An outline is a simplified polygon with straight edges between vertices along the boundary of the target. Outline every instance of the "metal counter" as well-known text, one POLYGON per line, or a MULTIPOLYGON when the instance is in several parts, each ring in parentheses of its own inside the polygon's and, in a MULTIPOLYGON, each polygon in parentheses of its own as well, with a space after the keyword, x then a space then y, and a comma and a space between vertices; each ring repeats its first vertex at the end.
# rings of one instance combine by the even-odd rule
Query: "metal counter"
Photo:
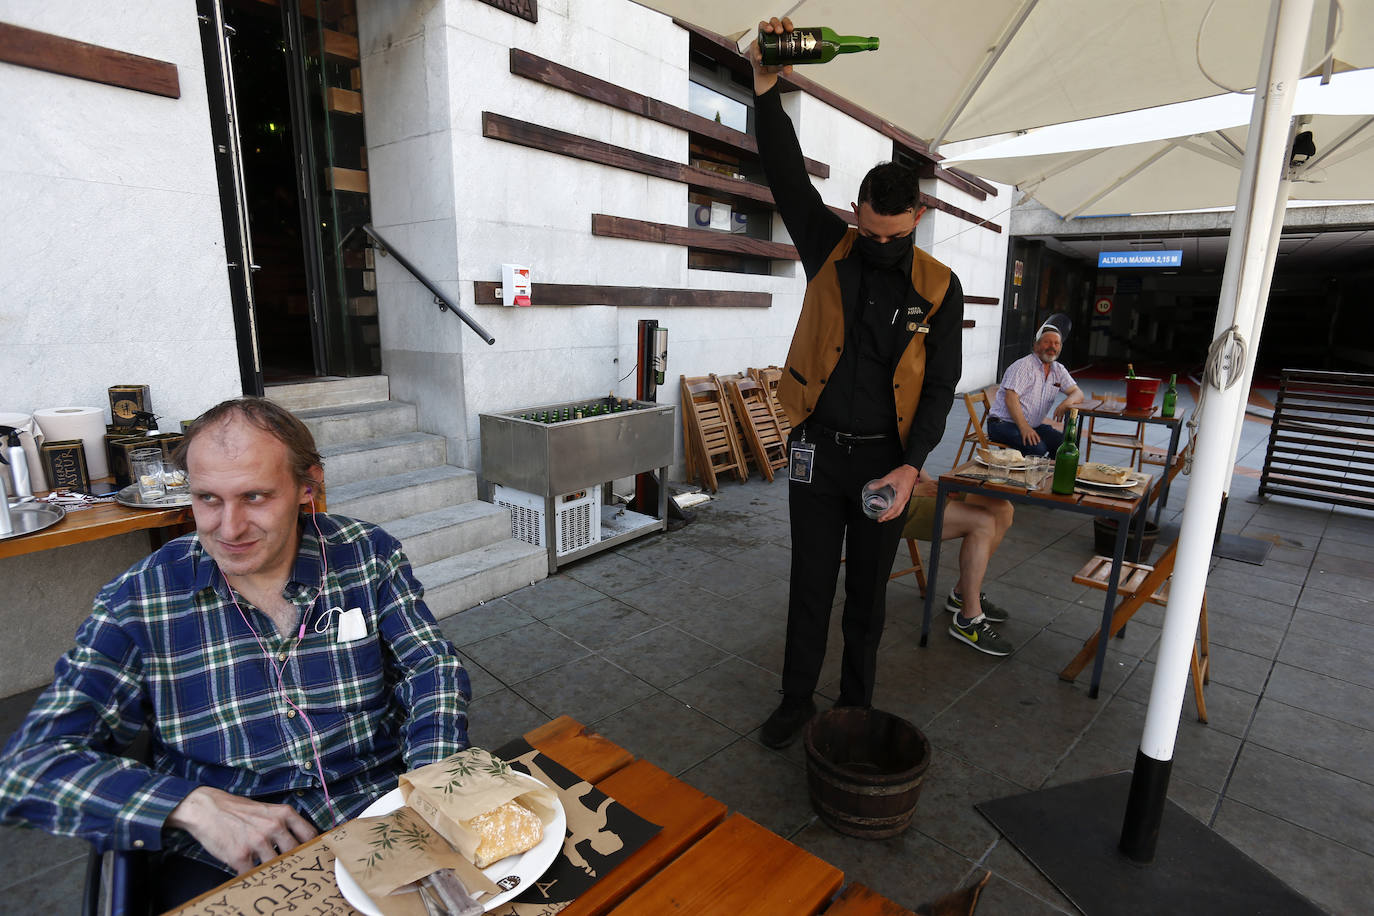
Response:
MULTIPOLYGON (((673 460, 675 407, 651 402, 618 399, 630 409, 556 422, 525 419, 525 415, 553 414, 590 405, 610 406, 618 400, 610 398, 590 398, 479 415, 484 478, 492 483, 542 500, 542 545, 547 548, 551 574, 558 566, 656 531, 666 530, 667 471, 673 460), (600 505, 595 537, 583 546, 559 552, 558 510, 560 502, 568 502, 581 491, 654 469, 659 472, 660 485, 656 518, 633 512, 622 506, 600 505)), ((537 544, 531 539, 513 530, 513 536, 537 544)))

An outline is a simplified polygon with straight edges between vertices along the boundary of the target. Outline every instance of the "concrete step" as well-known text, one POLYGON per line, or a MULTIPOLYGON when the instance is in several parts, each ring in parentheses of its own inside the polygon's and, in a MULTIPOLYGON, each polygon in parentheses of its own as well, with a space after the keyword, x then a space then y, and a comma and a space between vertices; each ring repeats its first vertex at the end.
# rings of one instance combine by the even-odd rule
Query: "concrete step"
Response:
POLYGON ((376 376, 345 378, 322 378, 309 381, 269 385, 265 385, 265 396, 293 412, 316 408, 335 407, 387 400, 389 396, 389 379, 383 375, 376 376))
POLYGON ((485 502, 473 500, 468 502, 393 520, 384 526, 387 531, 400 540, 413 566, 432 563, 508 539, 511 535, 510 511, 485 502))
POLYGON ((293 411, 310 429, 315 438, 317 446, 322 447, 417 431, 416 406, 396 401, 379 401, 340 407, 311 408, 293 411))
POLYGON ((320 452, 324 458, 325 482, 328 487, 403 473, 446 463, 446 440, 442 437, 426 433, 412 432, 371 439, 354 441, 321 447, 320 452))
POLYGON ((546 550, 511 538, 467 553, 413 568, 415 575, 425 587, 425 601, 436 618, 443 618, 546 578, 548 568, 546 550))
POLYGON ((475 500, 477 496, 477 476, 474 471, 447 465, 441 465, 334 486, 327 488, 328 511, 385 526, 389 522, 444 507, 475 500))

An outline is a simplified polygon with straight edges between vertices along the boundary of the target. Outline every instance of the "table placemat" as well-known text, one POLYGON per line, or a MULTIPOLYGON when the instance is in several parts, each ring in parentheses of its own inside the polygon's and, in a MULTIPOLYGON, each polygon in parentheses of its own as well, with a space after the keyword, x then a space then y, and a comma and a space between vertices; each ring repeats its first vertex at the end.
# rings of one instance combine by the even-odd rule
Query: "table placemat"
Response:
MULTIPOLYGON (((562 852, 546 872, 526 893, 490 912, 496 916, 550 916, 564 909, 583 891, 650 840, 661 828, 638 816, 519 738, 497 750, 496 755, 545 782, 558 793, 567 817, 568 832, 562 852)), ((357 912, 340 893, 335 878, 335 854, 325 832, 314 840, 171 912, 167 916, 236 916, 243 913, 292 913, 313 916, 356 916, 357 912)))

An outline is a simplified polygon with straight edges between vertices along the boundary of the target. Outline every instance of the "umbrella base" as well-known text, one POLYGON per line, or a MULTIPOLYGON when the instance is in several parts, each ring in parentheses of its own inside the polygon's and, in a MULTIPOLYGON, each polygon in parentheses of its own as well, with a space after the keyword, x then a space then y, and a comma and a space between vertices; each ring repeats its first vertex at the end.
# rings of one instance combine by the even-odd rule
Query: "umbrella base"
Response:
POLYGON ((1084 914, 1158 913, 1261 914, 1291 916, 1324 912, 1271 873, 1171 801, 1166 801, 1155 859, 1150 865, 1136 864, 1117 849, 1132 775, 1125 772, 977 804, 977 808, 1084 914))

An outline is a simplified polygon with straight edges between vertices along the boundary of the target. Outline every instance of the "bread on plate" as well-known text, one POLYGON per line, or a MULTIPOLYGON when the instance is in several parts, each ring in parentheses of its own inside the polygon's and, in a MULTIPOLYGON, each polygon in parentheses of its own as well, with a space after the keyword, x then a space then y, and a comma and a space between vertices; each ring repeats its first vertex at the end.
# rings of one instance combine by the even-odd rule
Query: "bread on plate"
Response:
POLYGON ((1019 450, 1008 448, 986 448, 979 446, 978 451, 978 457, 988 465, 1001 466, 1012 466, 1024 464, 1025 458, 1019 450))
POLYGON ((1080 465, 1077 475, 1079 479, 1092 483, 1100 483, 1118 485, 1129 483, 1133 476, 1131 469, 1101 463, 1090 462, 1080 465))

